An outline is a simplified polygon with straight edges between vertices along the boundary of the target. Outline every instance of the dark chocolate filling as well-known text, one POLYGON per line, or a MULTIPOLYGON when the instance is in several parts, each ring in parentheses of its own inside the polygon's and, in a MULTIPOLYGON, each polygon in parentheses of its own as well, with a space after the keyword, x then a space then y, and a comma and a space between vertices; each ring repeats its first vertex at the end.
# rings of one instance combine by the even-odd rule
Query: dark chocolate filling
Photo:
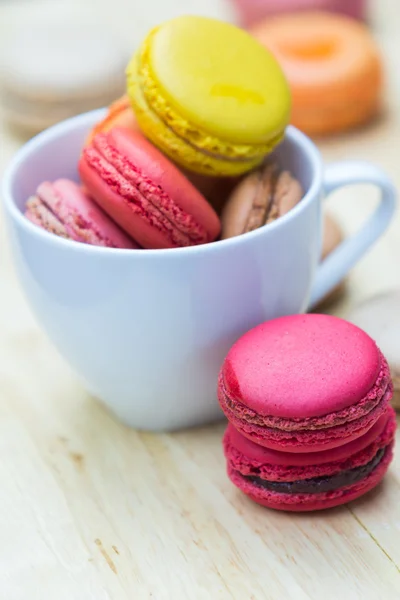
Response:
POLYGON ((354 484, 365 478, 379 465, 385 454, 386 448, 379 450, 375 456, 371 461, 364 465, 340 472, 331 476, 319 477, 289 482, 278 482, 265 480, 258 476, 250 476, 242 475, 243 478, 261 488, 271 491, 287 494, 317 494, 336 490, 339 488, 354 484))

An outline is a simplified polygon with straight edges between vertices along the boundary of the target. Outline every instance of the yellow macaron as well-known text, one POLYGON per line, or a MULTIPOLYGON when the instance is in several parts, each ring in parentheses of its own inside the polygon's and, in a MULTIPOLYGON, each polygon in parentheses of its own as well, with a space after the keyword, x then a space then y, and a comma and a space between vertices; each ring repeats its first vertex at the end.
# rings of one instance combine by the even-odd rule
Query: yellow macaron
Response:
POLYGON ((176 163, 192 171, 206 175, 233 176, 247 172, 260 164, 265 156, 281 141, 290 118, 290 91, 283 72, 275 58, 262 45, 241 29, 227 23, 204 17, 185 16, 173 19, 151 30, 127 68, 127 89, 139 126, 147 137, 176 163))

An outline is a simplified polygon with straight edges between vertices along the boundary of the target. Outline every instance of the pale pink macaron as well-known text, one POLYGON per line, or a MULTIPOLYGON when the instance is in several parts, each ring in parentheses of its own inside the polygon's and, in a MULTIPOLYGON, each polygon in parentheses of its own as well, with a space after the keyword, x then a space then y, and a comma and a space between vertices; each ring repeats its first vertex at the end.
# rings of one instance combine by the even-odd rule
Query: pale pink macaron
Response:
POLYGON ((367 0, 232 0, 237 9, 239 21, 242 26, 247 27, 268 16, 278 14, 296 12, 306 10, 316 10, 336 12, 344 14, 359 20, 365 20, 367 9, 367 0))
POLYGON ((107 216, 80 186, 71 180, 59 179, 53 182, 46 181, 39 185, 34 195, 29 198, 27 202, 25 215, 30 221, 49 232, 64 238, 78 242, 99 246, 132 249, 140 247, 107 216))

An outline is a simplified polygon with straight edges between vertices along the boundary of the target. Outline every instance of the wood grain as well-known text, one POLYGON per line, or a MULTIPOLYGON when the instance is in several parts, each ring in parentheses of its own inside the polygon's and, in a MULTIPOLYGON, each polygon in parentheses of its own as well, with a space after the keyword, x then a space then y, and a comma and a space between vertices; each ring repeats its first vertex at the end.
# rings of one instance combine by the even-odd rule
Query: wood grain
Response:
MULTIPOLYGON (((400 460, 397 456, 384 483, 376 491, 348 506, 313 515, 288 515, 262 509, 245 498, 227 480, 221 448, 222 424, 166 436, 134 432, 121 425, 87 394, 33 321, 13 274, 4 228, 1 222, 0 249, 0 535, 0 600, 61 600, 222 599, 254 600, 309 599, 394 600, 400 597, 400 460)), ((400 16, 398 4, 387 0, 376 4, 375 29, 384 50, 389 74, 387 115, 364 130, 319 143, 326 160, 357 157, 372 160, 384 167, 400 186, 399 156, 400 120, 398 112, 400 39, 395 24, 400 16)), ((340 315, 361 298, 387 288, 400 287, 400 219, 398 214, 391 229, 351 274, 348 295, 333 311, 340 315)), ((160 20, 187 11, 224 16, 224 3, 207 1, 196 11, 196 2, 150 0, 137 17, 133 1, 113 0, 121 34, 132 43, 152 24, 156 13, 160 20)), ((342 191, 327 202, 349 233, 355 231, 375 202, 373 191, 361 188, 342 191)), ((0 5, 0 33, 9 33, 18 18, 29 18, 29 11, 52 4, 39 1, 6 3, 0 5)), ((0 124, 0 169, 24 140, 0 124)), ((104 19, 109 13, 109 1, 91 0, 85 4, 88 15, 104 19)), ((80 10, 79 2, 63 5, 70 12, 80 10)))

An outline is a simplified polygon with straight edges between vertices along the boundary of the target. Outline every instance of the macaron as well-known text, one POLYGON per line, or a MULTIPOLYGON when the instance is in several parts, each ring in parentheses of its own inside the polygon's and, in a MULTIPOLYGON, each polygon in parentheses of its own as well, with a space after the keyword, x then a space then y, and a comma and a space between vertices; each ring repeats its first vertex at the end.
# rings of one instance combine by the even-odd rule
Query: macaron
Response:
POLYGON ((140 131, 129 99, 127 95, 124 95, 111 103, 104 118, 95 125, 90 132, 85 142, 85 146, 91 144, 95 136, 100 133, 105 133, 116 127, 121 127, 129 129, 133 131, 140 131))
POLYGON ((237 185, 224 207, 221 217, 221 223, 222 227, 221 238, 224 239, 237 236, 252 231, 270 223, 288 212, 299 203, 303 196, 303 190, 301 184, 286 170, 281 170, 277 162, 271 162, 247 176, 237 185))
POLYGON ((271 51, 279 62, 286 75, 291 89, 292 101, 291 123, 309 135, 319 136, 341 132, 367 123, 379 113, 382 103, 383 81, 383 67, 380 51, 371 33, 365 25, 343 15, 315 11, 275 16, 259 22, 250 29, 251 34, 262 44, 271 51))
MULTIPOLYGON (((329 213, 325 211, 323 222, 323 236, 322 261, 326 258, 341 244, 344 239, 344 234, 341 227, 335 218, 329 213)), ((321 301, 316 308, 316 310, 327 307, 340 299, 346 290, 346 283, 344 279, 329 293, 321 301)))
MULTIPOLYGON (((303 190, 301 184, 289 171, 280 169, 278 163, 268 162, 261 168, 244 177, 233 190, 223 208, 221 216, 221 239, 225 239, 246 233, 273 222, 294 208, 301 200, 303 196, 303 190)), ((343 233, 337 221, 329 214, 325 212, 323 220, 323 239, 322 260, 332 253, 343 240, 343 233)), ((338 299, 344 290, 344 285, 342 281, 333 291, 324 298, 319 307, 327 305, 338 299)))
POLYGON ((172 248, 197 245, 214 241, 220 233, 220 222, 216 213, 201 194, 167 158, 139 133, 125 128, 116 127, 109 131, 95 136, 91 145, 84 148, 79 163, 79 172, 82 180, 89 192, 106 213, 141 246, 148 249, 172 248))
POLYGON ((237 10, 240 24, 246 28, 267 17, 282 13, 293 13, 314 10, 329 11, 341 13, 359 20, 365 20, 367 11, 367 0, 232 0, 237 10))
MULTIPOLYGON (((199 174, 176 165, 185 176, 201 193, 219 214, 229 195, 238 181, 238 178, 209 176, 199 174)), ((85 145, 90 145, 94 137, 99 133, 105 133, 116 127, 121 127, 129 129, 136 132, 140 131, 139 126, 137 122, 128 96, 124 95, 112 103, 108 108, 105 117, 94 126, 85 141, 85 145)))
POLYGON ((176 163, 192 171, 207 175, 236 176, 257 167, 282 139, 290 117, 290 95, 287 82, 280 66, 272 54, 247 33, 231 24, 205 17, 183 16, 166 22, 151 30, 127 68, 127 90, 140 127, 146 136, 176 163))
POLYGON ((347 321, 329 315, 308 314, 283 317, 262 324, 248 332, 233 345, 224 362, 219 376, 218 396, 221 407, 230 422, 244 435, 256 443, 272 449, 293 453, 316 452, 340 446, 366 433, 385 412, 392 396, 393 388, 387 362, 374 341, 363 331, 347 321))
POLYGON ((343 232, 339 224, 335 218, 329 213, 325 213, 323 233, 322 259, 324 259, 328 256, 340 245, 344 238, 343 232))
POLYGON ((393 382, 394 388, 392 403, 396 410, 400 410, 400 291, 395 289, 375 295, 354 306, 348 313, 346 317, 349 321, 365 330, 376 342, 381 348, 387 358, 393 382))
POLYGON ((59 179, 53 182, 46 181, 39 185, 34 195, 27 200, 25 215, 31 222, 51 233, 72 241, 106 247, 131 249, 138 248, 137 244, 114 223, 93 201, 81 187, 71 180, 59 179))
POLYGON ((27 132, 33 134, 69 117, 107 105, 124 91, 124 70, 129 55, 119 39, 107 29, 62 19, 50 20, 41 14, 41 19, 30 19, 28 24, 17 26, 13 35, 3 47, 0 62, 0 100, 5 117, 10 123, 27 132))
POLYGON ((207 200, 218 214, 220 216, 228 199, 236 186, 242 177, 222 177, 202 175, 181 167, 178 168, 201 193, 207 200))
POLYGON ((335 449, 301 454, 282 452, 257 445, 237 431, 232 425, 228 425, 223 441, 224 452, 227 462, 228 475, 233 484, 258 504, 274 509, 288 511, 311 511, 325 509, 344 504, 354 500, 372 489, 382 480, 392 459, 396 424, 395 411, 389 406, 384 413, 369 430, 360 437, 335 449))

